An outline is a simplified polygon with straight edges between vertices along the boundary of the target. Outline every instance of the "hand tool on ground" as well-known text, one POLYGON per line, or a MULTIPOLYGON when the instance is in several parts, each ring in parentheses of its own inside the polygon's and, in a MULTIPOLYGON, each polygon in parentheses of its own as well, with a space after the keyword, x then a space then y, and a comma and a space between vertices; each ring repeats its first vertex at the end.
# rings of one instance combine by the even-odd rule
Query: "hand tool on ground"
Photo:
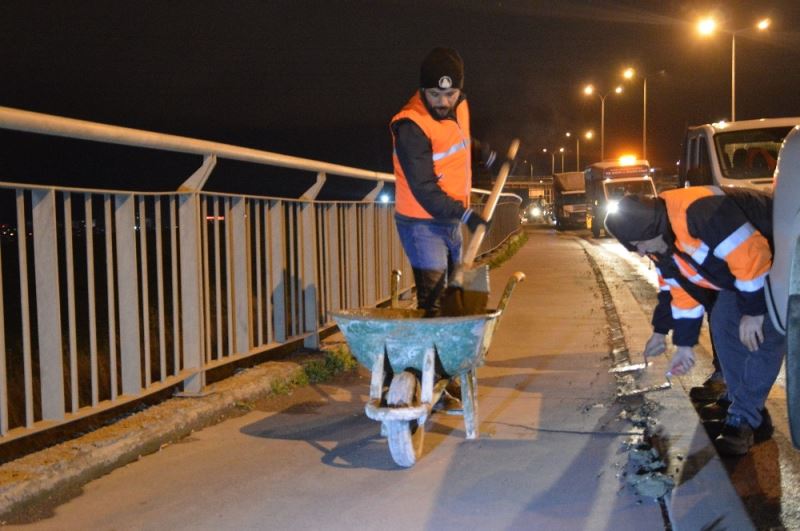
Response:
POLYGON ((670 377, 668 375, 665 382, 657 385, 653 385, 645 388, 632 389, 628 391, 620 391, 617 396, 621 398, 627 398, 642 395, 650 392, 661 391, 671 389, 672 386, 670 377))
MULTIPOLYGON (((478 314, 484 313, 488 301, 489 291, 488 265, 473 267, 473 263, 477 254, 486 232, 487 226, 479 226, 475 231, 464 253, 461 264, 456 268, 442 298, 440 315, 445 316, 454 316, 478 314)), ((488 223, 491 219, 520 144, 519 139, 513 139, 509 148, 506 159, 501 167, 490 195, 481 214, 488 223)))

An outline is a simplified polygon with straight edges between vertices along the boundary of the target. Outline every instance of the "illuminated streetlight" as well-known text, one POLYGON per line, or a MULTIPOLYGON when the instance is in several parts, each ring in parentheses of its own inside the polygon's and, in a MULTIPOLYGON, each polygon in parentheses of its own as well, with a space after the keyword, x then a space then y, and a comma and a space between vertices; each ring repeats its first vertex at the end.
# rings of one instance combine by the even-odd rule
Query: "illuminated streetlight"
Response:
POLYGON ((564 170, 564 164, 565 148, 560 146, 559 151, 561 155, 561 171, 563 174, 564 170))
MULTIPOLYGON (((719 30, 729 33, 732 39, 731 52, 731 114, 730 121, 736 121, 735 112, 735 79, 736 35, 748 31, 755 29, 758 31, 764 31, 768 29, 771 23, 770 18, 765 18, 758 21, 755 25, 735 30, 719 30)), ((699 21, 697 27, 698 33, 702 36, 711 36, 717 29, 717 22, 712 18, 708 17, 699 21)))
MULTIPOLYGON (((601 160, 604 160, 604 133, 605 111, 605 100, 609 93, 604 94, 597 94, 601 101, 601 133, 600 135, 601 139, 601 160)), ((591 85, 586 85, 583 91, 585 95, 591 96, 595 94, 595 86, 591 85)), ((613 91, 615 93, 620 95, 623 91, 623 86, 617 86, 613 91)))
POLYGON ((697 25, 697 29, 700 35, 707 36, 712 34, 715 32, 717 25, 716 21, 711 17, 707 17, 700 20, 697 25))

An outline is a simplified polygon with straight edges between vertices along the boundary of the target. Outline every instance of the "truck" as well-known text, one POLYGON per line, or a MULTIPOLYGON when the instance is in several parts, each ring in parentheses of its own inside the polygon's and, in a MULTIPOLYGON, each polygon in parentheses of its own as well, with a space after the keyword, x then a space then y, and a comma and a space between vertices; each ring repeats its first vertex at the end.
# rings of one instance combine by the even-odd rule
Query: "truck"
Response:
POLYGON ((742 187, 767 191, 772 190, 779 151, 783 141, 792 128, 800 123, 800 117, 788 117, 726 122, 721 122, 687 127, 679 169, 679 181, 683 186, 712 185, 723 187, 742 187))
POLYGON ((647 160, 640 160, 633 157, 622 157, 618 160, 593 163, 585 169, 584 174, 587 206, 586 215, 586 226, 591 230, 594 237, 599 238, 604 229, 604 221, 607 213, 614 212, 620 199, 624 196, 631 194, 646 197, 654 197, 658 194, 650 174, 650 166, 647 160))
POLYGON ((557 230, 578 226, 584 226, 586 217, 586 196, 583 172, 566 172, 553 174, 553 213, 557 230))

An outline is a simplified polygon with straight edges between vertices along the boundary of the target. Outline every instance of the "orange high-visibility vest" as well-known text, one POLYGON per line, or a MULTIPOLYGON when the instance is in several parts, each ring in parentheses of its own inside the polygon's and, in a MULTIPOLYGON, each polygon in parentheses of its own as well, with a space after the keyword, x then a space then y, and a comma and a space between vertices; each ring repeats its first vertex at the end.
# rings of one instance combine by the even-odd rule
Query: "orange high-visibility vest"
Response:
MULTIPOLYGON (((433 156, 432 161, 434 172, 438 179, 437 184, 448 196, 461 202, 465 207, 469 206, 471 180, 469 112, 466 100, 462 100, 456 107, 456 120, 449 119, 437 120, 431 116, 423 101, 420 93, 416 92, 404 107, 391 120, 392 124, 401 119, 410 119, 422 130, 431 143, 433 156)), ((414 218, 431 219, 432 215, 425 210, 413 196, 397 156, 395 147, 393 154, 394 173, 396 177, 395 193, 396 211, 401 215, 414 218)), ((393 146, 397 142, 393 135, 393 146)))
MULTIPOLYGON (((772 255, 767 239, 749 224, 743 227, 731 226, 728 237, 714 249, 710 249, 706 243, 690 234, 688 228, 687 211, 694 202, 705 197, 725 194, 722 190, 714 186, 697 186, 666 191, 659 195, 665 200, 669 220, 676 239, 675 243, 676 247, 693 258, 698 264, 702 264, 709 253, 719 256, 727 265, 731 273, 736 279, 736 287, 743 291, 755 291, 763 286, 764 278, 771 266, 772 255)), ((702 278, 685 260, 676 260, 682 272, 693 283, 713 289, 720 290, 708 279, 702 278)))

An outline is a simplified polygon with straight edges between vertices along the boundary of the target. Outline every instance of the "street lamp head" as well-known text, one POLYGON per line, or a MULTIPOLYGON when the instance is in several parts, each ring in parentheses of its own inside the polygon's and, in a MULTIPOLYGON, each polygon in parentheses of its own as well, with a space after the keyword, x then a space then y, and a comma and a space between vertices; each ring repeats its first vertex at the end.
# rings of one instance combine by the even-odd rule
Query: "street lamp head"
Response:
POLYGON ((548 151, 548 149, 547 148, 543 148, 542 151, 542 153, 547 153, 548 151))
POLYGON ((707 17, 700 20, 697 24, 697 30, 700 35, 705 36, 710 36, 715 32, 717 27, 717 23, 715 19, 711 17, 707 17))
POLYGON ((623 77, 626 79, 632 79, 635 75, 635 71, 633 68, 629 67, 623 71, 623 77))
POLYGON ((591 140, 593 138, 594 134, 594 132, 590 130, 591 131, 587 131, 584 135, 587 140, 591 140))
POLYGON ((567 138, 571 137, 571 132, 566 132, 565 135, 567 138))
POLYGON ((771 21, 769 18, 764 18, 757 23, 756 27, 759 31, 763 31, 769 28, 771 21))
POLYGON ((595 89, 593 85, 590 84, 585 86, 583 91, 585 95, 591 95, 594 93, 595 89))
POLYGON ((560 147, 559 150, 560 153, 564 153, 565 149, 566 148, 560 147))
POLYGON ((621 94, 623 91, 623 87, 621 86, 617 86, 614 90, 615 93, 617 94, 621 94))

